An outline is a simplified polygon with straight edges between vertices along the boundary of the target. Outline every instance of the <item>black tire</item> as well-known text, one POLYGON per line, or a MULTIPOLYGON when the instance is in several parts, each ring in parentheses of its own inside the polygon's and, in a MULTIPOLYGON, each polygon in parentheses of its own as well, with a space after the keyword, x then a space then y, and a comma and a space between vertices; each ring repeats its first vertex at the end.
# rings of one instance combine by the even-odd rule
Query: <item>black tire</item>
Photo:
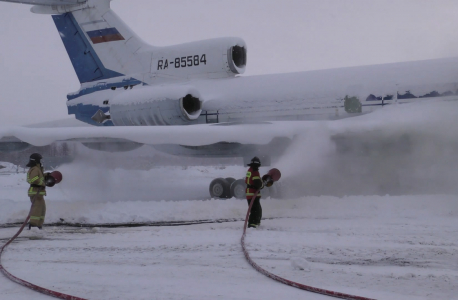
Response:
POLYGON ((224 179, 226 179, 226 181, 228 181, 230 187, 232 183, 236 181, 235 178, 229 177, 224 179))
POLYGON ((238 179, 240 180, 236 180, 231 184, 230 189, 231 196, 236 198, 237 199, 246 199, 246 184, 244 180, 242 179, 238 179))
POLYGON ((213 198, 229 198, 230 196, 230 186, 226 179, 222 178, 215 178, 210 184, 209 188, 210 196, 213 198))

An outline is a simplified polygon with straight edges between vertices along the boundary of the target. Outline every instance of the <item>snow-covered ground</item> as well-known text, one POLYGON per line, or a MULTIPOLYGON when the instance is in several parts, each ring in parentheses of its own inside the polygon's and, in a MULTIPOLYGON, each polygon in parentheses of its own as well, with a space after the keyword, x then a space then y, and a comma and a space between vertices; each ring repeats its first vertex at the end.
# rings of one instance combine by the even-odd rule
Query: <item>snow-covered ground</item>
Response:
MULTIPOLYGON (((304 284, 377 299, 458 299, 458 184, 458 131, 457 102, 434 105, 390 108, 358 118, 343 120, 340 124, 340 143, 324 123, 298 137, 284 156, 273 165, 282 171, 283 195, 282 199, 262 198, 263 222, 259 229, 247 231, 247 247, 254 260, 270 272, 304 284), (370 131, 356 129, 369 127, 370 131)), ((88 152, 69 164, 58 167, 64 176, 63 182, 48 190, 46 224, 64 222, 94 224, 88 228, 46 226, 43 234, 28 230, 6 250, 2 261, 6 268, 15 275, 39 285, 73 295, 95 299, 331 299, 280 284, 258 273, 245 260, 239 243, 247 207, 246 201, 209 199, 208 186, 212 179, 219 177, 242 178, 246 171, 245 166, 233 165, 146 166, 142 168, 120 168, 115 161, 135 158, 114 154, 88 152), (101 224, 191 221, 197 220, 228 220, 230 222, 168 227, 106 228, 101 224)), ((5 241, 18 230, 8 224, 21 222, 27 214, 30 205, 24 173, 17 173, 10 164, 11 171, 0 176, 0 240, 5 241)), ((0 277, 0 299, 49 299, 0 277)), ((260 173, 265 173, 270 167, 263 167, 260 173)))
MULTIPOLYGON (((93 202, 75 199, 61 187, 49 189, 47 222, 58 222, 61 217, 68 221, 94 223, 203 220, 208 219, 235 219, 241 221, 173 227, 93 228, 46 227, 43 238, 37 240, 38 232, 24 232, 18 241, 9 247, 3 257, 4 266, 16 276, 39 285, 74 295, 91 299, 324 299, 328 297, 313 294, 282 285, 256 272, 244 259, 240 244, 243 222, 247 207, 245 201, 236 199, 222 200, 211 199, 179 201, 105 201, 93 202)), ((253 259, 270 272, 304 284, 379 299, 458 299, 458 245, 456 238, 458 231, 458 202, 455 196, 440 195, 386 196, 309 196, 291 199, 262 199, 264 220, 260 229, 248 231, 247 244, 253 259)), ((22 221, 29 207, 28 198, 23 195, 27 188, 21 173, 2 177, 2 194, 0 217, 0 224, 22 221)), ((229 174, 235 175, 244 167, 210 167, 169 168, 167 172, 192 177, 197 173, 208 175, 208 181, 200 179, 202 188, 211 178, 229 174)), ((10 282, 4 277, 0 277, 0 299, 47 299, 10 282)), ((18 228, 2 228, 0 232, 0 239, 5 240, 14 234, 18 228)), ((110 180, 120 180, 128 171, 117 170, 110 180)), ((165 169, 159 168, 146 172, 163 174, 165 169)), ((200 187, 195 179, 194 189, 200 187)))

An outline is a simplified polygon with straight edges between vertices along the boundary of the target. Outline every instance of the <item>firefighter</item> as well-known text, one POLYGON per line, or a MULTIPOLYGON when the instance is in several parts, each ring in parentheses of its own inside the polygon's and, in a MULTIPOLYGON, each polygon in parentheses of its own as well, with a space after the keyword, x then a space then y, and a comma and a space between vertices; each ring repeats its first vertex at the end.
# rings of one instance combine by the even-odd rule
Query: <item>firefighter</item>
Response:
MULTIPOLYGON (((264 187, 261 177, 259 173, 259 168, 261 165, 260 159, 258 157, 253 157, 251 163, 246 166, 251 166, 247 172, 245 182, 247 184, 246 195, 247 200, 249 206, 256 191, 264 187)), ((256 228, 260 225, 262 216, 262 208, 260 202, 261 195, 260 190, 255 199, 251 209, 249 218, 248 223, 248 228, 256 228)))
POLYGON ((42 164, 41 163, 42 156, 38 153, 33 153, 30 157, 29 162, 26 166, 30 168, 27 174, 27 181, 30 185, 28 192, 32 205, 30 216, 29 227, 29 231, 33 227, 37 227, 41 230, 43 225, 46 213, 46 207, 45 203, 44 196, 46 196, 46 187, 45 183, 46 179, 49 175, 49 173, 44 173, 42 164))

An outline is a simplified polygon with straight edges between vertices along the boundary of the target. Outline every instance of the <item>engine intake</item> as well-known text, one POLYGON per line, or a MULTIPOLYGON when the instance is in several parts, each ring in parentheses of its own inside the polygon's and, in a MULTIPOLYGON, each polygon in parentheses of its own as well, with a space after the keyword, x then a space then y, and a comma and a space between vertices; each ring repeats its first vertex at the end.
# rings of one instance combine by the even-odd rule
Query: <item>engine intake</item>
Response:
POLYGON ((202 110, 201 106, 201 102, 200 99, 195 97, 190 94, 187 94, 186 96, 180 99, 180 107, 184 116, 189 120, 191 121, 197 119, 200 115, 202 110))
POLYGON ((232 72, 236 74, 240 74, 244 73, 247 61, 247 51, 245 47, 236 45, 228 49, 228 58, 230 58, 229 62, 229 66, 232 72))

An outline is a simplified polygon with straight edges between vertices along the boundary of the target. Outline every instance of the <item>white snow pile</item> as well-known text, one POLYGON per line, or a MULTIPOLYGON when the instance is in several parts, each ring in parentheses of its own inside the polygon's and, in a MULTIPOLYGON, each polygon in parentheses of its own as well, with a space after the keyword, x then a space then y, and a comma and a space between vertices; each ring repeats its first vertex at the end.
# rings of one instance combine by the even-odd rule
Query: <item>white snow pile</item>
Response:
POLYGON ((0 174, 5 173, 11 173, 16 172, 17 168, 17 166, 11 163, 7 162, 1 162, 0 160, 0 174))
POLYGON ((299 257, 293 257, 290 259, 291 265, 295 270, 299 270, 307 272, 310 272, 311 270, 310 266, 308 262, 305 258, 299 257))

